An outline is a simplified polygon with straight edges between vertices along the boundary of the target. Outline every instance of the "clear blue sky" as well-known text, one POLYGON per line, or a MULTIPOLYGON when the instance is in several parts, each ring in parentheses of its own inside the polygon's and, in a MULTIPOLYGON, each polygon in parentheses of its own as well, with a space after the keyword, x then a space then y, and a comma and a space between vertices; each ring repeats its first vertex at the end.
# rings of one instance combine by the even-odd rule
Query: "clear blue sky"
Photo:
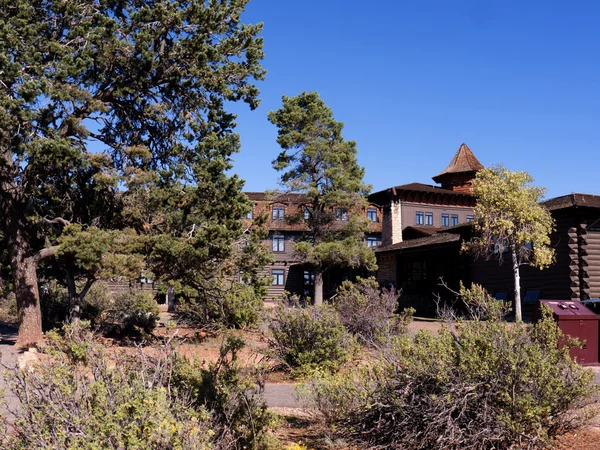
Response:
POLYGON ((368 2, 349 0, 251 0, 243 18, 245 22, 264 22, 266 80, 259 83, 263 103, 254 111, 235 104, 243 149, 235 158, 235 170, 246 182, 245 190, 254 191, 277 188, 278 174, 270 165, 278 153, 275 127, 267 121, 267 111, 281 107, 281 95, 293 96, 303 91, 317 91, 345 126, 344 138, 357 141, 359 161, 366 169, 366 180, 376 190, 414 181, 433 184, 431 177, 443 170, 461 143, 465 142, 484 165, 502 163, 511 170, 526 170, 534 176, 536 184, 548 188, 546 198, 577 192, 600 194, 600 2, 461 0, 381 0, 368 2))

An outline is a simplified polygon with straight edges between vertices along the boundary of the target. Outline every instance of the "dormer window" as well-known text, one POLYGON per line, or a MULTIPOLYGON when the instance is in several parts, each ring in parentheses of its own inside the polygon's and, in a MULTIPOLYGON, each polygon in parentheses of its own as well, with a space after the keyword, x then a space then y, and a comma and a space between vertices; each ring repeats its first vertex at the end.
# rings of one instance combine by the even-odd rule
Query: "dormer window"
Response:
POLYGON ((368 208, 367 211, 367 219, 372 222, 377 222, 377 209, 375 208, 368 208))
POLYGON ((336 220, 339 221, 348 221, 348 212, 346 208, 336 208, 336 220))
POLYGON ((284 220, 285 216, 285 207, 283 206, 272 206, 272 220, 284 220))
POLYGON ((303 216, 305 220, 309 220, 312 216, 310 209, 308 206, 304 206, 303 209, 303 216))

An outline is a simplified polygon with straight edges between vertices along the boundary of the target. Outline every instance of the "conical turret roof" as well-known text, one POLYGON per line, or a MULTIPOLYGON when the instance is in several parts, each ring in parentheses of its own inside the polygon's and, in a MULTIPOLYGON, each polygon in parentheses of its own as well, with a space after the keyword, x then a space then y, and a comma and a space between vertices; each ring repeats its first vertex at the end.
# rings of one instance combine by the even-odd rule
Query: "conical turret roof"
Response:
POLYGON ((484 168, 484 167, 478 160, 466 144, 463 143, 459 148, 445 170, 439 174, 433 177, 433 181, 440 182, 443 175, 471 172, 475 172, 484 168))

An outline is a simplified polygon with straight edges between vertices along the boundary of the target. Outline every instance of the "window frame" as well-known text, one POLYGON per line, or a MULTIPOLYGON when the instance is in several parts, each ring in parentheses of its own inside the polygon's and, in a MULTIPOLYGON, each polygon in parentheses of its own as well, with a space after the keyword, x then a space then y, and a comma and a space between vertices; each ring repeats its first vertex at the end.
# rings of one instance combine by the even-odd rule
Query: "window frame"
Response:
POLYGON ((459 218, 458 214, 451 214, 450 217, 450 226, 457 226, 459 223, 459 218))
POLYGON ((472 215, 467 215, 466 218, 466 222, 469 223, 473 222, 474 220, 474 216, 472 215))
POLYGON ((442 213, 441 218, 441 226, 443 226, 448 227, 450 223, 450 217, 449 213, 442 213))
POLYGON ((416 211, 415 214, 415 225, 424 225, 424 212, 420 211, 416 211))
POLYGON ((271 277, 273 278, 272 282, 272 286, 285 286, 285 269, 271 269, 271 277))
POLYGON ((285 251, 285 236, 281 234, 273 234, 271 239, 272 243, 272 251, 276 253, 284 253, 285 251))
POLYGON ((245 219, 252 220, 253 220, 254 216, 253 211, 254 213, 254 206, 252 206, 249 212, 246 214, 245 219))
POLYGON ((377 208, 372 207, 368 207, 367 210, 367 219, 372 222, 376 223, 378 221, 377 214, 377 208))
POLYGON ((284 220, 285 218, 285 206, 281 205, 272 205, 271 210, 271 216, 272 220, 284 220), (277 215, 276 213, 277 210, 277 215))
POLYGON ((376 247, 379 245, 379 241, 377 237, 375 236, 367 236, 366 239, 366 243, 368 248, 376 247))
POLYGON ((309 220, 312 218, 312 214, 309 207, 307 205, 303 205, 303 214, 304 220, 309 220))
POLYGON ((346 208, 340 207, 336 207, 335 213, 335 217, 336 221, 340 221, 347 222, 349 219, 348 213, 348 209, 346 208))
POLYGON ((433 213, 431 212, 425 212, 425 221, 424 225, 429 226, 433 226, 434 224, 433 213))

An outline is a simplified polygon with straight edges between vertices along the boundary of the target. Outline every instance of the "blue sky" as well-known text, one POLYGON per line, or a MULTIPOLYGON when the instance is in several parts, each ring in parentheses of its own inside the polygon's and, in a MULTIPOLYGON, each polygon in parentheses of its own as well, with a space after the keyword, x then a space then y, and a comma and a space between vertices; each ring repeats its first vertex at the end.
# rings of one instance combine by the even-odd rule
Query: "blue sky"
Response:
POLYGON ((600 2, 423 0, 403 1, 306 0, 302 1, 250 0, 243 21, 264 23, 266 80, 258 84, 263 102, 254 112, 239 104, 232 109, 239 114, 237 131, 241 134, 242 150, 235 158, 235 170, 246 182, 245 191, 260 191, 277 187, 278 173, 270 166, 279 151, 276 128, 267 121, 267 112, 281 106, 281 95, 293 96, 303 91, 317 91, 334 112, 336 119, 345 123, 344 136, 357 142, 359 162, 366 168, 366 180, 375 191, 414 181, 434 184, 430 178, 443 170, 461 143, 465 142, 484 165, 502 163, 511 170, 526 170, 536 179, 536 184, 548 188, 546 198, 577 192, 600 194, 600 2))

